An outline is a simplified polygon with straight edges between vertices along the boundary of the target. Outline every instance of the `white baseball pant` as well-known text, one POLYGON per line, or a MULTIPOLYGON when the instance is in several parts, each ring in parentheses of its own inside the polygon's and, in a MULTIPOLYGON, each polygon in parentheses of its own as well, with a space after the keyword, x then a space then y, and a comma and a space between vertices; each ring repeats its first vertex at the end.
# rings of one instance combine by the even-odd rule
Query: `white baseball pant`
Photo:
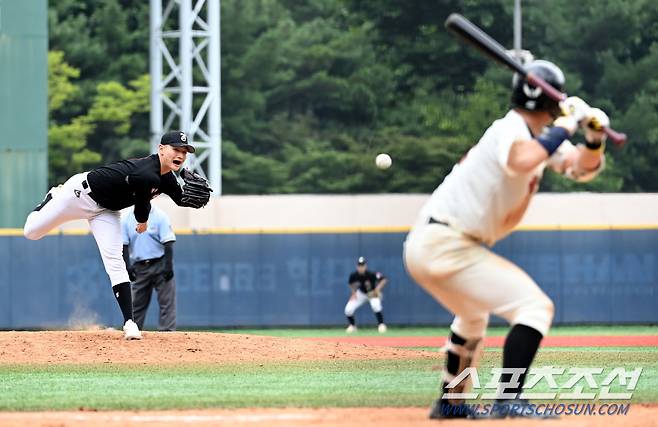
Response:
POLYGON ((99 248, 105 269, 113 286, 120 283, 130 282, 122 254, 122 239, 120 225, 120 212, 106 209, 98 205, 88 194, 92 191, 89 186, 83 187, 82 182, 86 180, 87 172, 71 176, 62 187, 51 190, 52 199, 40 210, 29 213, 24 228, 24 236, 31 240, 38 240, 56 227, 71 220, 84 219, 88 220, 90 228, 99 248))
POLYGON ((439 224, 419 224, 412 229, 404 245, 404 258, 407 269, 415 281, 451 312, 456 315, 450 329, 458 335, 466 339, 476 339, 484 337, 490 313, 497 315, 507 320, 511 325, 522 324, 534 328, 544 335, 548 333, 552 320, 554 311, 553 303, 528 274, 511 262, 493 253, 487 248, 447 226, 439 224))
POLYGON ((361 290, 357 290, 354 297, 349 300, 346 305, 344 311, 346 316, 350 317, 354 315, 355 311, 367 301, 369 301, 371 307, 374 313, 378 313, 382 311, 382 305, 380 297, 374 298, 368 298, 367 294, 363 293, 361 290))

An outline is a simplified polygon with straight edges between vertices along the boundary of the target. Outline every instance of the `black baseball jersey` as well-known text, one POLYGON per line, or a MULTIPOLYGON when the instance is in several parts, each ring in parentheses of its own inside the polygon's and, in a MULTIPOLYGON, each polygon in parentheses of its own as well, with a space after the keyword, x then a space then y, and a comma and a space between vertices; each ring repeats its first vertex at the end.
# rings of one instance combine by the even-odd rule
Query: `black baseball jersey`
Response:
POLYGON ((134 214, 137 221, 141 223, 147 222, 150 210, 150 200, 162 193, 169 195, 176 204, 180 204, 182 191, 172 171, 161 176, 160 171, 160 159, 156 153, 147 157, 134 159, 123 160, 91 170, 86 177, 91 189, 90 197, 101 206, 107 209, 118 211, 127 207, 134 205, 134 214))
POLYGON ((367 270, 363 274, 359 274, 358 270, 350 274, 349 280, 348 284, 351 285, 358 282, 358 289, 362 291, 363 293, 367 293, 375 289, 378 283, 386 277, 378 272, 374 272, 367 270))

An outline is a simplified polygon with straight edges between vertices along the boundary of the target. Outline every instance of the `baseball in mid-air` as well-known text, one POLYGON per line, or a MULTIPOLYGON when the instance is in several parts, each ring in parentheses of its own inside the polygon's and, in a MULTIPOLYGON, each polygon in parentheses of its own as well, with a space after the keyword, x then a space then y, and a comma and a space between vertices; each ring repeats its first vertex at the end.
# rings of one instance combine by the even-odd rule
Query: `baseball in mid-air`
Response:
POLYGON ((378 155, 377 154, 375 161, 376 166, 380 169, 384 170, 389 168, 392 164, 392 160, 390 156, 388 154, 382 153, 378 155))

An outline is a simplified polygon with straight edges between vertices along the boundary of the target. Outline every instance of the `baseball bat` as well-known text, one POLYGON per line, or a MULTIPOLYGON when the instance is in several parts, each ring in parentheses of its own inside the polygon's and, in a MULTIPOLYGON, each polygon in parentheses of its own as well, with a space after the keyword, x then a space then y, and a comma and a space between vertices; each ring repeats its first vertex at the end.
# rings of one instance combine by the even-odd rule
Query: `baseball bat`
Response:
MULTIPOLYGON (((541 87, 545 94, 551 98, 559 102, 565 100, 567 95, 561 92, 540 77, 535 75, 527 70, 520 62, 507 53, 505 48, 473 23, 461 15, 453 12, 446 20, 445 23, 446 28, 479 50, 487 56, 500 64, 521 75, 529 83, 535 86, 541 87)), ((604 132, 616 145, 621 146, 625 144, 627 139, 626 134, 618 132, 608 127, 604 127, 604 132)))

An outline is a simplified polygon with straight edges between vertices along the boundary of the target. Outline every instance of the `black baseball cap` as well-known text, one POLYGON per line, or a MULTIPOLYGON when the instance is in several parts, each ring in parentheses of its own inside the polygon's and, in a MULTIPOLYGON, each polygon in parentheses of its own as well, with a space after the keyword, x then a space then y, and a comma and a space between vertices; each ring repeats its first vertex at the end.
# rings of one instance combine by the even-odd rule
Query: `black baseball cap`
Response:
POLYGON ((183 131, 177 130, 175 131, 171 131, 164 134, 161 139, 160 144, 165 145, 170 145, 176 147, 184 147, 190 153, 194 153, 195 149, 192 145, 188 144, 188 137, 183 131))
POLYGON ((357 265, 365 265, 367 263, 365 258, 362 256, 360 257, 359 257, 357 261, 357 265))

